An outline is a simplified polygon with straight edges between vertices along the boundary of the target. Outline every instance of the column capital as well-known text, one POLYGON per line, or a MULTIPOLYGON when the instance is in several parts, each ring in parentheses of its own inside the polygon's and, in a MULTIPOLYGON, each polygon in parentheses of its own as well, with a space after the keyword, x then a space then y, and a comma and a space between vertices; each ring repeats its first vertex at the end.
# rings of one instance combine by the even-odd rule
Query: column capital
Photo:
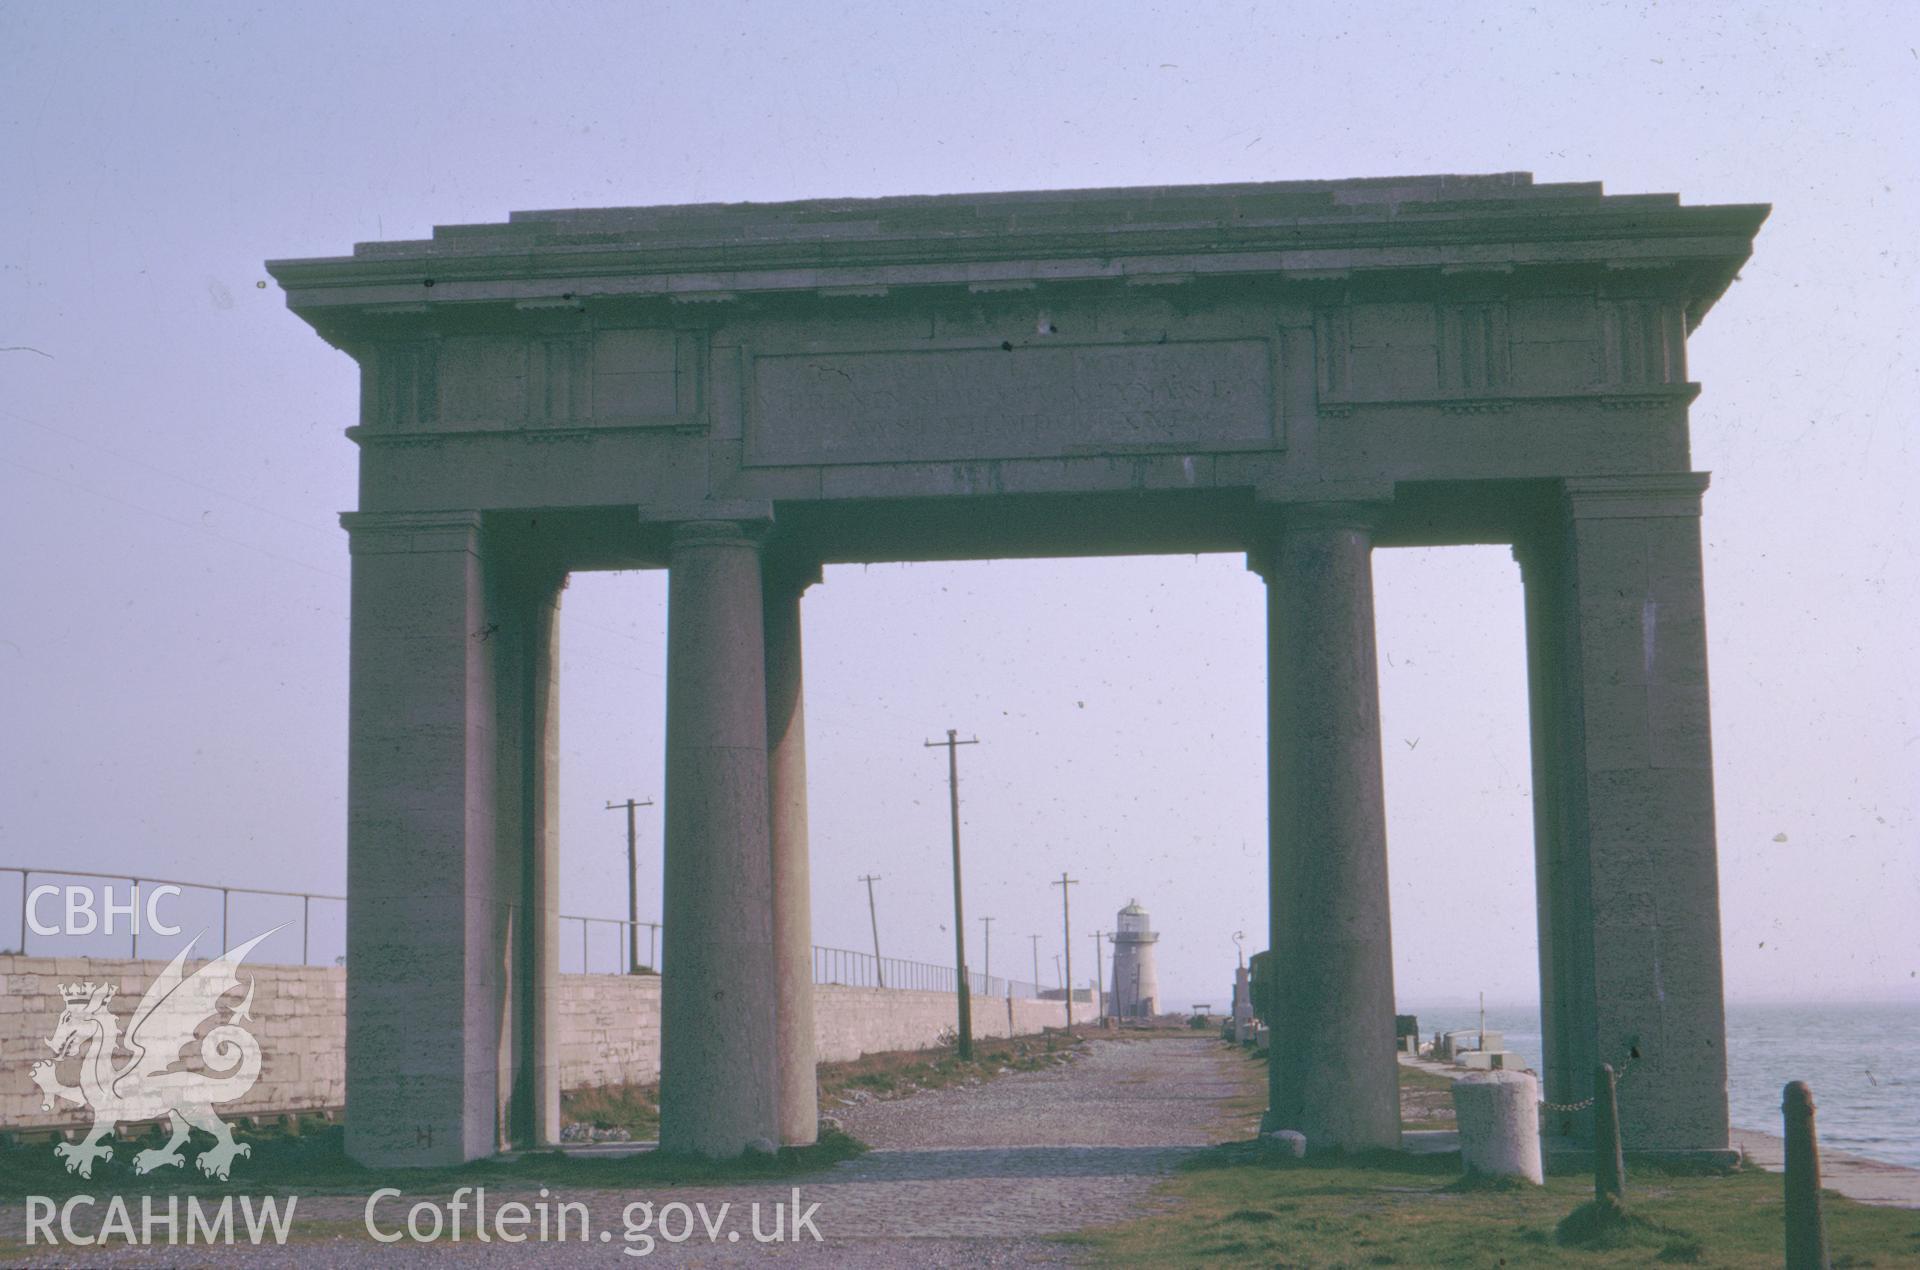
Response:
POLYGON ((723 500, 711 499, 697 502, 643 504, 636 508, 637 521, 643 525, 678 525, 688 523, 731 522, 742 525, 770 526, 775 518, 772 502, 760 500, 723 500))
POLYGON ((350 554, 410 553, 462 551, 477 554, 482 517, 478 511, 382 512, 354 511, 339 514, 340 523, 350 536, 350 554))
POLYGON ((1270 563, 1277 544, 1288 536, 1337 531, 1348 531, 1366 535, 1369 541, 1388 510, 1391 496, 1381 499, 1348 498, 1294 499, 1268 503, 1259 541, 1250 546, 1247 553, 1247 569, 1271 581, 1270 563))
POLYGON ((1396 493, 1396 482, 1388 480, 1302 481, 1269 478, 1259 482, 1255 490, 1255 501, 1262 506, 1288 509, 1304 505, 1339 504, 1383 505, 1392 503, 1396 493))
POLYGON ((823 566, 818 560, 798 555, 776 548, 769 548, 763 559, 763 583, 769 594, 789 593, 796 596, 804 594, 807 589, 822 582, 823 566))
POLYGON ((1396 483, 1391 480, 1295 481, 1271 480, 1262 481, 1255 490, 1255 504, 1269 515, 1271 522, 1282 531, 1293 528, 1357 528, 1372 531, 1396 499, 1396 483))
POLYGON ((1328 500, 1284 504, 1274 519, 1274 527, 1280 533, 1305 532, 1334 529, 1354 529, 1372 534, 1389 509, 1387 501, 1328 500))
POLYGON ((766 523, 728 519, 710 520, 688 520, 673 522, 670 532, 670 551, 676 552, 689 547, 734 547, 759 551, 764 544, 766 523))
POLYGON ((1511 555, 1521 571, 1523 584, 1531 579, 1544 576, 1552 567, 1556 559, 1556 548, 1535 535, 1520 538, 1509 545, 1511 555))
POLYGON ((1709 472, 1669 472, 1570 478, 1563 480, 1563 502, 1570 519, 1699 517, 1701 497, 1711 481, 1709 472))

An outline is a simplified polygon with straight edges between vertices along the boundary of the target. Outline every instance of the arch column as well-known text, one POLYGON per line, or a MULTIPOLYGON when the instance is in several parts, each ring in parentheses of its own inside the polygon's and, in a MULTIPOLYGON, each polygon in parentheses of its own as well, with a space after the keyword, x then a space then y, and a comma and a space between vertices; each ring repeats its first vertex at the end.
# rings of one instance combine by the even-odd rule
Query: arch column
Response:
POLYGON ((661 1149, 724 1159, 779 1139, 775 961, 765 646, 760 523, 692 520, 673 527, 670 546, 661 1079, 661 1149))
POLYGON ((802 656, 801 599, 806 589, 820 581, 820 567, 770 564, 764 575, 764 630, 767 698, 767 731, 777 1076, 781 1144, 806 1145, 817 1141, 818 1125, 816 1050, 811 947, 810 884, 802 656))
MULTIPOLYGON (((1534 831, 1540 1003, 1543 1060, 1542 1097, 1549 1104, 1576 1105, 1591 1092, 1597 1056, 1588 1005, 1593 996, 1592 942, 1582 934, 1591 928, 1591 877, 1580 861, 1571 855, 1564 815, 1564 738, 1567 721, 1564 590, 1567 582, 1558 536, 1551 531, 1514 544, 1524 595, 1534 831)), ((1584 1112, 1548 1111, 1543 1118, 1544 1134, 1585 1140, 1590 1119, 1584 1112)))
POLYGON ((1398 1071, 1393 1049, 1394 1005, 1371 563, 1372 511, 1365 503, 1291 504, 1255 564, 1268 585, 1270 944, 1276 969, 1266 1130, 1303 1131, 1312 1150, 1395 1148, 1399 1143, 1398 1071))
POLYGON ((559 757, 559 624, 564 578, 548 577, 528 600, 525 634, 526 660, 522 668, 524 731, 516 738, 522 747, 519 791, 524 847, 521 864, 528 922, 523 937, 525 941, 522 1043, 528 1056, 525 1087, 520 1096, 525 1120, 516 1127, 515 1140, 547 1148, 560 1143, 561 1055, 559 1000, 559 757))

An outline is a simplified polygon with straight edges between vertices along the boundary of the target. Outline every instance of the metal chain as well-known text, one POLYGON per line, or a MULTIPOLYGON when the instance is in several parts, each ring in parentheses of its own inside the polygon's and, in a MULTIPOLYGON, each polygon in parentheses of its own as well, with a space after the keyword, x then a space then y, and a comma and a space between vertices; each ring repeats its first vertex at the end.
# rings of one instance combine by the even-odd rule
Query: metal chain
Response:
MULTIPOLYGON (((1562 1104, 1543 1101, 1542 1106, 1550 1112, 1568 1113, 1584 1111, 1591 1107, 1597 1099, 1597 1093, 1581 1101, 1562 1104)), ((1636 1059, 1634 1055, 1630 1054, 1615 1067, 1615 1076, 1616 1088, 1625 1081, 1636 1059)))

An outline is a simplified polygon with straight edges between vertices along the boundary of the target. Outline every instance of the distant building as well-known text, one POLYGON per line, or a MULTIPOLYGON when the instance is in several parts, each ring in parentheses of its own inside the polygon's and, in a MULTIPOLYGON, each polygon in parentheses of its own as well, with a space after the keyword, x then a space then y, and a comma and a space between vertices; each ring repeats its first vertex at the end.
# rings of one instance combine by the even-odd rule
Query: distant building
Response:
POLYGON ((1154 948, 1159 936, 1151 930, 1148 913, 1136 900, 1119 911, 1113 942, 1112 987, 1112 1013, 1121 1018, 1150 1018, 1159 1012, 1157 975, 1154 948))

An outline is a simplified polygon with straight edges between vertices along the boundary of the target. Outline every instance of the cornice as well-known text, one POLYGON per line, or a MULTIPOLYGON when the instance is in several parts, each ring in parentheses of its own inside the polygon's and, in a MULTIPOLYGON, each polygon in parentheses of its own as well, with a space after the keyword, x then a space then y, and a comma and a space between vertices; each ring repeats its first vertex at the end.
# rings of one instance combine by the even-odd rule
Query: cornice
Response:
POLYGON ((1449 275, 1503 273, 1519 265, 1598 265, 1663 270, 1711 266, 1689 286, 1709 303, 1745 258, 1768 209, 1761 205, 1682 206, 1675 194, 1607 195, 1598 183, 1536 183, 1526 172, 1195 186, 1076 190, 521 212, 504 223, 437 227, 431 239, 360 244, 351 256, 273 261, 267 267, 288 291, 290 306, 318 323, 348 320, 342 310, 428 303, 432 310, 474 301, 566 306, 584 299, 655 296, 681 303, 728 302, 753 293, 806 292, 874 297, 890 287, 963 285, 973 292, 1025 288, 1041 283, 1110 279, 1136 285, 1264 273, 1303 283, 1342 279, 1360 270, 1433 269, 1449 275))
POLYGON ((1563 483, 1563 495, 1569 517, 1575 520, 1598 519, 1698 518, 1702 497, 1710 482, 1709 472, 1666 472, 1567 478, 1563 483))
POLYGON ((480 512, 464 510, 384 512, 357 511, 340 513, 339 521, 349 534, 349 550, 351 555, 404 554, 430 552, 460 552, 477 554, 482 520, 480 512))
POLYGON ((1544 250, 1518 253, 1529 262, 1561 264, 1610 261, 1624 254, 1651 254, 1663 265, 1687 258, 1744 258, 1768 208, 1730 205, 1574 215, 1550 214, 1170 228, 1117 225, 1067 234, 1018 230, 927 238, 900 234, 852 241, 702 242, 681 244, 541 242, 450 246, 429 240, 388 255, 271 260, 267 270, 290 292, 391 285, 444 287, 462 282, 520 280, 558 282, 617 275, 671 278, 656 291, 712 297, 747 291, 1107 278, 1137 277, 1120 259, 1180 256, 1160 273, 1325 271, 1368 267, 1369 262, 1305 258, 1301 253, 1433 251, 1432 259, 1389 262, 1451 270, 1511 264, 1460 249, 1533 246, 1544 250), (998 278, 945 273, 942 266, 1019 264, 998 278), (1654 253, 1623 252, 1632 244, 1660 244, 1654 253), (885 271, 868 276, 841 276, 847 268, 885 271), (795 271, 820 271, 820 275, 796 280, 795 271))

